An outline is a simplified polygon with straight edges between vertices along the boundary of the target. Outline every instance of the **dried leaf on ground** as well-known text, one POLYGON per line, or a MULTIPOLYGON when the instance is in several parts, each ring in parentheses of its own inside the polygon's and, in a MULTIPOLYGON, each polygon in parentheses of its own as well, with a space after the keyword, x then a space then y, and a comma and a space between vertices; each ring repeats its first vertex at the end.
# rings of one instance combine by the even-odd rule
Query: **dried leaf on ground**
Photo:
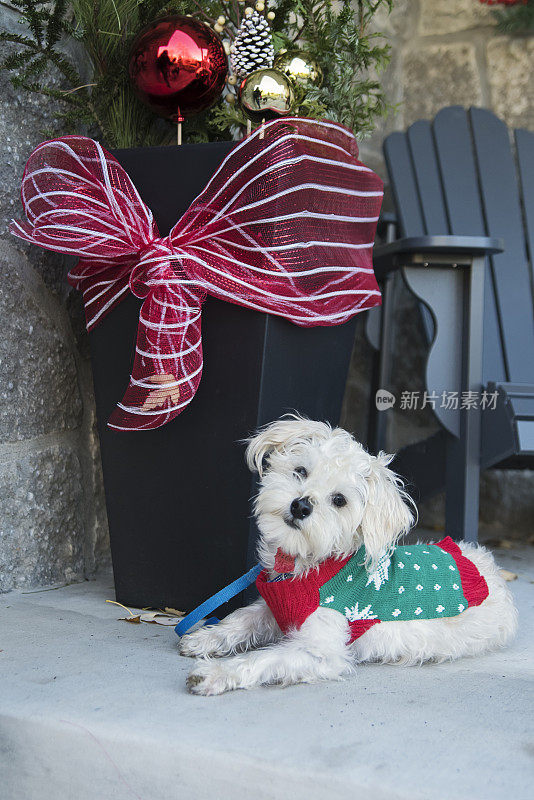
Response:
POLYGON ((169 607, 165 607, 164 611, 168 614, 179 617, 181 617, 185 616, 185 612, 169 607))
POLYGON ((141 624, 141 614, 134 614, 129 608, 125 606, 121 603, 117 601, 106 600, 107 603, 113 604, 125 609, 129 613, 129 617, 118 618, 118 621, 124 621, 135 624, 141 624))
POLYGON ((500 569, 499 571, 501 576, 505 581, 510 582, 516 580, 519 576, 515 573, 506 569, 500 569))
POLYGON ((494 548, 509 549, 513 549, 517 543, 509 539, 500 538, 498 539, 489 539, 484 542, 487 546, 494 548))
POLYGON ((128 612, 131 616, 127 617, 119 618, 120 621, 125 621, 137 624, 144 622, 150 624, 156 624, 175 627, 186 612, 184 612, 169 608, 165 608, 165 611, 144 609, 141 613, 136 614, 130 609, 117 601, 107 600, 105 602, 119 606, 128 612))
POLYGON ((141 614, 141 621, 146 623, 163 625, 168 626, 176 626, 181 617, 175 615, 171 615, 160 612, 149 612, 141 614))

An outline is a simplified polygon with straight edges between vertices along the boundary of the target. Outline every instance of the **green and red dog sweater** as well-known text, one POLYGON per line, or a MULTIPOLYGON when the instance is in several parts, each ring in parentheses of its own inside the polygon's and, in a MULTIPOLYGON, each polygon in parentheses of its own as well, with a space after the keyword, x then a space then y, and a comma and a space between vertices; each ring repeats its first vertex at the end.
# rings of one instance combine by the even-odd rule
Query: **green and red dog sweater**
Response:
POLYGON ((447 537, 438 543, 429 545, 399 546, 381 556, 372 574, 364 566, 366 555, 364 546, 347 558, 339 560, 331 557, 302 577, 289 576, 271 582, 265 569, 256 580, 257 589, 271 610, 281 630, 285 633, 289 630, 300 628, 309 615, 319 607, 329 608, 346 616, 351 630, 351 643, 374 625, 384 621, 401 621, 419 619, 432 619, 457 616, 470 607, 480 605, 488 595, 488 588, 484 578, 451 538, 447 537))

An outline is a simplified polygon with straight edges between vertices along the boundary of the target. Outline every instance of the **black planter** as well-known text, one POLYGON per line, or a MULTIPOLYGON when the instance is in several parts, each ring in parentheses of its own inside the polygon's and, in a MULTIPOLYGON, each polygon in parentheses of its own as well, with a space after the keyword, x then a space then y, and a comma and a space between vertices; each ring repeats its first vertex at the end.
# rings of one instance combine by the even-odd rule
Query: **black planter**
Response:
MULTIPOLYGON (((258 427, 293 408, 313 418, 338 422, 354 335, 354 321, 341 326, 302 329, 282 319, 209 298, 203 307, 202 321, 204 372, 196 397, 178 418, 158 430, 138 432, 117 432, 106 427, 107 419, 128 384, 134 352, 140 301, 129 295, 90 335, 98 421, 117 600, 130 606, 170 607, 188 610, 242 573, 254 557, 254 526, 250 519, 250 500, 255 484, 243 461, 244 447, 237 442, 258 427)), ((204 186, 232 146, 229 142, 177 147, 125 150, 115 152, 154 214, 161 232, 164 236, 204 186)), ((237 599, 227 609, 240 605, 237 599)))

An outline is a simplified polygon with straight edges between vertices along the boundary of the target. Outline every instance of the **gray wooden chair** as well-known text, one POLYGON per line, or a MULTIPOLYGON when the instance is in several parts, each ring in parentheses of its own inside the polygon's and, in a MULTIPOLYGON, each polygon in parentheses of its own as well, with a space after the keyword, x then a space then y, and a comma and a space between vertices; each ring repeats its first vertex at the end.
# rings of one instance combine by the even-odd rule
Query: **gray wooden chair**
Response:
MULTIPOLYGON (((388 388, 393 335, 391 298, 394 272, 399 269, 409 289, 422 301, 430 348, 426 371, 427 395, 436 397, 434 412, 440 424, 439 432, 400 451, 394 463, 397 471, 413 483, 421 500, 446 488, 446 533, 457 539, 477 540, 480 468, 534 468, 534 327, 533 274, 528 258, 534 255, 534 133, 523 130, 515 130, 515 157, 506 125, 488 110, 474 108, 448 107, 439 112, 433 122, 417 121, 405 133, 395 132, 384 141, 384 152, 396 210, 397 240, 389 227, 387 243, 375 248, 375 268, 385 296, 379 324, 370 314, 370 337, 379 350, 374 388, 388 388), (451 392, 458 392, 458 405, 447 401, 451 392), (477 394, 476 408, 464 407, 471 405, 469 392, 477 394)), ((372 402, 368 447, 374 450, 384 448, 388 411, 376 411, 372 402)))

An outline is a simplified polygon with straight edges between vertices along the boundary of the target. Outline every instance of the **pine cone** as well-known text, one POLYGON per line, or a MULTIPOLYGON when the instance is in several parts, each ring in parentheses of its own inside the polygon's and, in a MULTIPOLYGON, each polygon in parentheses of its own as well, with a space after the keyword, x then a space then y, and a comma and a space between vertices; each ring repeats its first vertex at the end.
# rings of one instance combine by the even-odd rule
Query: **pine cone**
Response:
POLYGON ((252 72, 258 69, 271 67, 274 59, 274 50, 269 26, 267 20, 255 10, 251 16, 244 17, 231 48, 230 55, 231 69, 238 79, 242 79, 252 72))

